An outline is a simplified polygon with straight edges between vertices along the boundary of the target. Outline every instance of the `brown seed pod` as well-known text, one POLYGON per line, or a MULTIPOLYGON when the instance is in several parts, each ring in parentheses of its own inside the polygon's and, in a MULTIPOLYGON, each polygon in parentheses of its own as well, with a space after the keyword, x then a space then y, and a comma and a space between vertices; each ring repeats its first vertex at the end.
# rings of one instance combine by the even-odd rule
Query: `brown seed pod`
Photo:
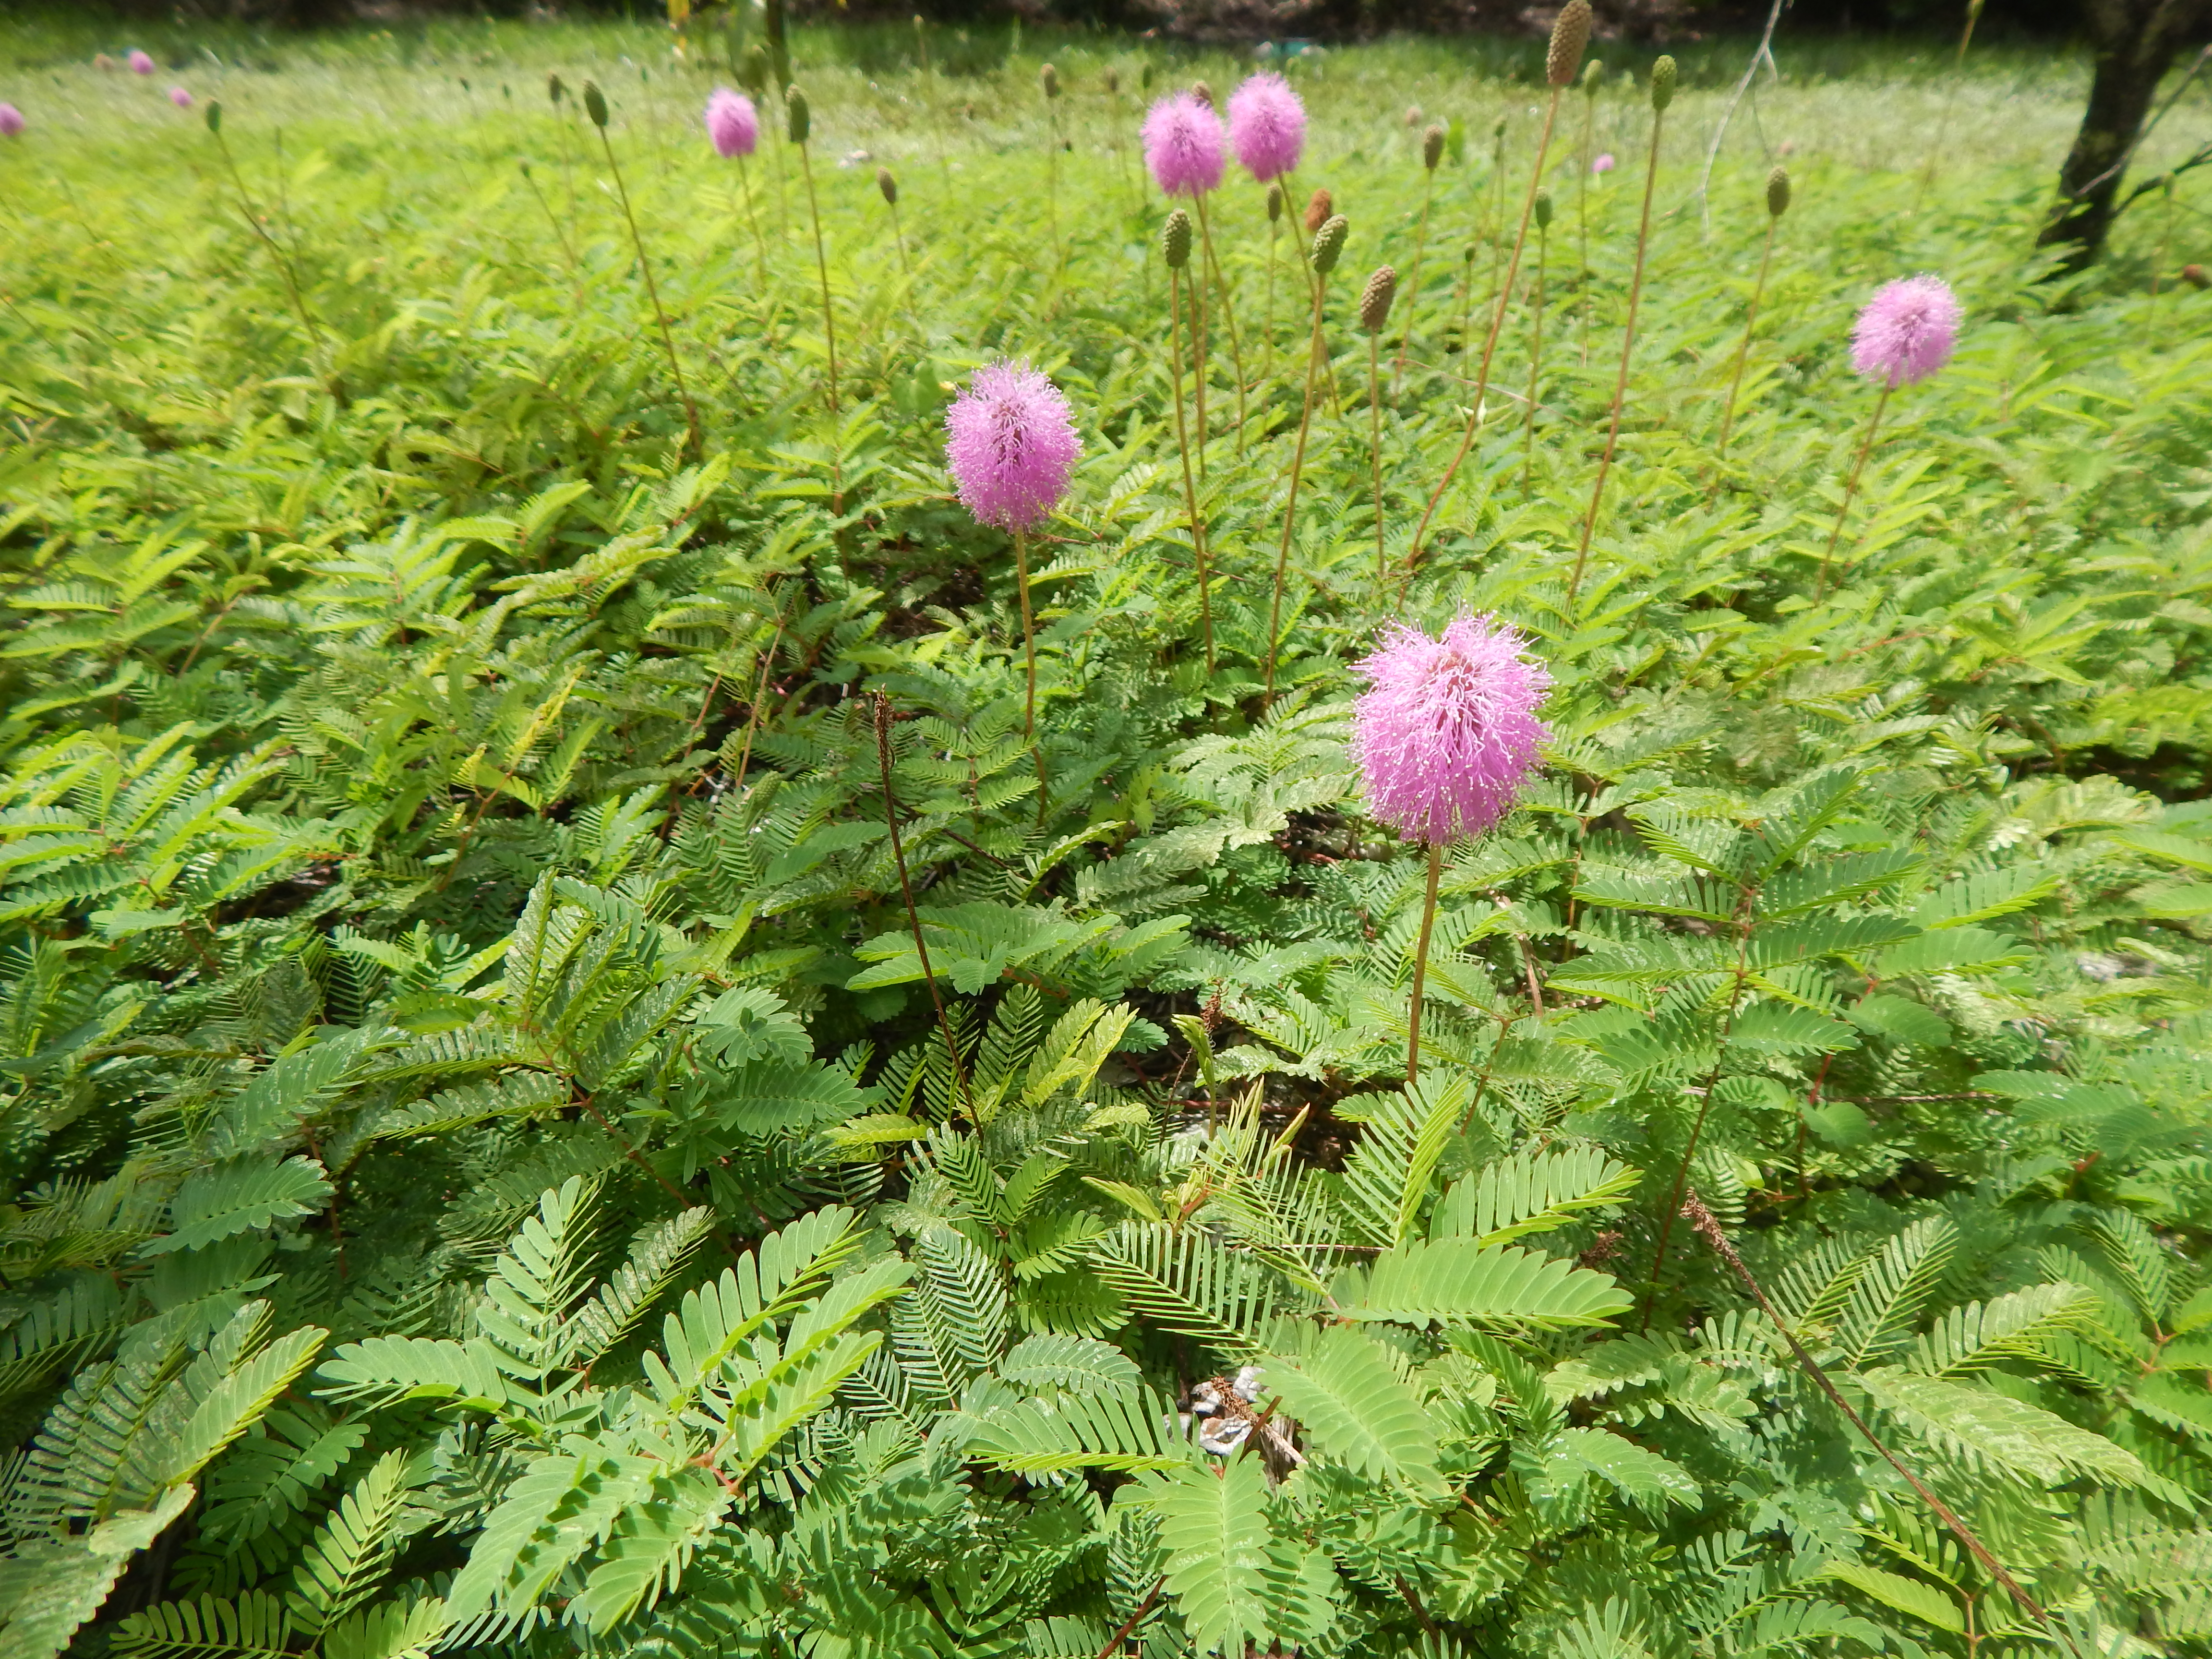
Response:
POLYGON ((890 168, 879 167, 876 177, 878 188, 887 204, 895 205, 897 199, 897 185, 890 168))
POLYGON ((1422 154, 1423 165, 1427 171, 1433 172, 1441 162, 1447 137, 1447 129, 1442 124, 1431 124, 1423 134, 1422 154))
POLYGON ((1378 268, 1370 275, 1361 295, 1358 313, 1361 329, 1371 334, 1379 334, 1386 325, 1395 296, 1397 281, 1396 272, 1392 266, 1386 264, 1378 268))
POLYGON ((1333 214, 1333 201, 1328 191, 1321 187, 1313 191, 1304 213, 1304 226, 1310 234, 1316 233, 1333 214))
POLYGON ((1565 87, 1573 82, 1589 44, 1594 16, 1588 0, 1570 0, 1555 18, 1547 56, 1547 80, 1553 87, 1565 87))

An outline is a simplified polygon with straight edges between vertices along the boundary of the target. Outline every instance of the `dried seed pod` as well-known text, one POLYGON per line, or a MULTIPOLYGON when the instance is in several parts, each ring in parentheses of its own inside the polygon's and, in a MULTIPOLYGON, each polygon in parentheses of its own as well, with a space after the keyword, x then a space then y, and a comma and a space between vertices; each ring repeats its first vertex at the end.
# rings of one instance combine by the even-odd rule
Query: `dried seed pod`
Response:
POLYGON ((788 88, 786 94, 787 131, 789 142, 803 144, 808 141, 811 130, 811 109, 807 100, 802 90, 794 85, 788 88))
POLYGON ((1386 325, 1395 296, 1397 277, 1394 267, 1386 264, 1378 268, 1370 275, 1361 295, 1358 313, 1361 328, 1370 334, 1379 334, 1386 325))
POLYGON ((896 205, 898 193, 896 179, 888 167, 879 167, 876 176, 878 190, 888 205, 896 205))
POLYGON ((1283 189, 1279 181, 1269 181, 1266 198, 1267 217, 1271 224, 1279 222, 1284 212, 1285 204, 1283 189))
POLYGON ((1427 171, 1433 172, 1441 162, 1448 134, 1446 128, 1442 124, 1431 124, 1425 130, 1423 136, 1422 152, 1423 165, 1427 171))
POLYGON ((1788 208, 1791 197, 1791 182, 1785 167, 1778 164, 1771 169, 1766 181, 1765 192, 1766 207, 1771 217, 1778 219, 1788 208))
POLYGON ((1554 217, 1554 201, 1549 188, 1540 188, 1534 198, 1534 214, 1540 230, 1547 230, 1554 217))
POLYGON ((1547 56, 1547 79, 1551 87, 1565 87, 1572 82, 1579 69, 1590 37, 1594 15, 1588 0, 1570 0, 1555 18, 1547 56))
POLYGON ((1670 55, 1662 55, 1655 61, 1650 74, 1650 97, 1655 112, 1663 112, 1671 102, 1677 85, 1678 71, 1676 62, 1670 55))
POLYGON ((586 80, 583 92, 583 101, 587 115, 596 127, 603 130, 608 125, 608 107, 603 94, 592 81, 586 80))
POLYGON ((1166 264, 1170 270, 1182 270, 1188 261, 1193 239, 1193 226, 1188 213, 1178 207, 1167 216, 1163 231, 1163 251, 1166 264))
POLYGON ((1326 221, 1316 234, 1310 256, 1313 269, 1323 277, 1332 271, 1340 255, 1348 235, 1348 222, 1343 215, 1334 215, 1326 221))
POLYGON ((1316 233, 1333 213, 1333 202, 1329 191, 1324 188, 1318 188, 1313 191, 1304 213, 1304 227, 1310 234, 1316 233))

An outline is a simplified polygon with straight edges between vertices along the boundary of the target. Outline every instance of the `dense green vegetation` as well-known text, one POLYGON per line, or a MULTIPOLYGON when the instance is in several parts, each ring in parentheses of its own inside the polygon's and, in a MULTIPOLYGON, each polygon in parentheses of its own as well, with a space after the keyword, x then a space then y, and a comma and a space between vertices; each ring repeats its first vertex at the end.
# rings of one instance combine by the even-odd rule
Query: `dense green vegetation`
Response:
POLYGON ((644 30, 444 27, 275 44, 216 31, 150 40, 153 77, 94 68, 67 21, 0 38, 27 126, 0 154, 0 1650, 142 1656, 317 1654, 2196 1654, 2212 1647, 2212 296, 2155 273, 2203 250, 2201 185, 2137 208, 2106 268, 2054 283, 2028 251, 2082 79, 2049 58, 1979 58, 1955 85, 1942 64, 1832 45, 1741 108, 1699 194, 1741 43, 1681 53, 1620 456, 1586 575, 1567 593, 1620 349, 1650 113, 1618 73, 1595 97, 1588 278, 1578 276, 1583 104, 1572 94, 1554 143, 1546 328, 1533 436, 1523 428, 1532 295, 1517 292, 1474 449, 1417 574, 1377 580, 1365 344, 1352 308, 1367 271, 1410 271, 1424 192, 1420 122, 1450 122, 1401 387, 1383 339, 1382 540, 1395 564, 1465 428, 1468 366, 1527 186, 1541 44, 1378 45, 1302 64, 1314 118, 1298 191, 1325 185, 1352 223, 1327 295, 1334 390, 1316 413, 1289 571, 1276 697, 1261 695, 1309 289, 1233 174, 1209 221, 1239 331, 1215 328, 1204 487, 1216 575, 1207 674, 1176 434, 1158 252, 1163 202, 1140 190, 1134 138, 1147 67, 1226 90, 1245 70, 1131 44, 1058 39, 1049 111, 1031 43, 932 36, 933 72, 896 31, 800 39, 842 395, 834 416, 806 185, 795 149, 768 139, 743 175, 702 137, 719 45, 644 30), (1452 850, 1427 969, 1420 1076, 1401 1086, 1425 860, 1365 817, 1346 749, 1352 663, 1402 615, 1433 629, 1462 606, 1528 630, 1555 681, 1552 744, 1523 807, 1452 850), (1005 351, 1028 356, 1068 392, 1087 446, 1066 509, 1033 547, 1040 656, 1035 759, 1010 543, 951 499, 939 425, 953 388, 1005 351), (1879 283, 1924 269, 1956 286, 1967 312, 1948 369, 1893 398, 1833 562, 1821 563, 1874 392, 1850 371, 1851 313, 1879 283), (1782 222, 1733 433, 1717 453, 1722 401, 1765 231, 1764 181, 1786 159, 1796 202, 1782 222), (704 442, 695 450, 605 149, 572 96, 592 79, 704 442), (950 1059, 908 921, 909 884, 959 1062, 950 1059))

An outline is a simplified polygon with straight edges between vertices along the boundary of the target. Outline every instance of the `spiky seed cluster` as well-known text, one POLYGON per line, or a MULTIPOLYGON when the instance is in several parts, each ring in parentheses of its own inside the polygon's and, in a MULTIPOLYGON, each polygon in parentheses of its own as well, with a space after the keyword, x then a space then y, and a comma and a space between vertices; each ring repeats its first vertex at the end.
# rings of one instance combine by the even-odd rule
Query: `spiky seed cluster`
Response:
POLYGON ((1771 170, 1766 181, 1765 194, 1767 210, 1772 218, 1779 218, 1789 207, 1791 198, 1791 182, 1786 168, 1778 163, 1771 170))
POLYGON ((1855 368, 1893 388, 1918 382, 1940 371, 1952 355, 1963 313, 1952 289, 1937 276, 1924 274, 1889 283, 1879 290, 1858 315, 1853 332, 1852 356, 1855 368))
POLYGON ((1164 257, 1167 267, 1172 270, 1181 270, 1188 264, 1193 240, 1193 226, 1188 213, 1178 207, 1169 213, 1164 227, 1162 239, 1164 257))
POLYGON ((1247 78, 1229 98, 1228 126, 1231 144, 1241 163, 1261 182, 1273 181, 1292 171, 1299 163, 1306 135, 1307 116, 1301 99, 1281 76, 1264 71, 1247 78))
POLYGON ((896 206, 898 196, 898 188, 894 176, 888 167, 879 167, 877 172, 876 179, 879 191, 887 204, 896 206))
POLYGON ((1547 230, 1554 217, 1554 201, 1549 188, 1540 188, 1534 200, 1534 214, 1540 230, 1547 230))
POLYGON ((1002 360, 980 368, 945 414, 947 461, 958 485, 960 499, 979 522, 1012 530, 1030 528, 1042 522, 1066 493, 1073 466, 1082 448, 1066 397, 1025 360, 1002 360))
POLYGON ((1440 124, 1431 124, 1425 129, 1423 136, 1422 154, 1423 165, 1427 171, 1433 172, 1440 163, 1443 154, 1447 134, 1445 127, 1440 124))
POLYGON ((1675 60, 1669 55, 1662 55, 1655 61, 1650 72, 1650 95, 1654 112, 1663 112, 1671 103, 1678 82, 1678 69, 1675 60))
POLYGON ((1044 96, 1048 100, 1055 100, 1060 95, 1061 89, 1058 71, 1054 64, 1047 63, 1041 66, 1039 73, 1040 84, 1044 96))
POLYGON ((583 88, 582 99, 587 115, 596 128, 603 130, 607 126, 609 116, 608 107, 604 95, 594 82, 587 80, 583 88))
POLYGON ((1395 297, 1397 278, 1395 268, 1385 264, 1371 274, 1364 289, 1359 301, 1358 313, 1361 328, 1370 334, 1379 334, 1386 325, 1395 297))
POLYGON ((704 122, 713 149, 724 159, 750 155, 757 147, 758 137, 757 111, 750 98, 726 88, 717 88, 710 95, 705 109, 704 122))
POLYGON ((1332 271, 1344 247, 1348 234, 1348 222, 1343 215, 1334 215, 1325 222, 1316 234, 1310 255, 1313 269, 1324 277, 1332 271))
POLYGON ((1280 221, 1285 206, 1283 187, 1279 181, 1270 181, 1266 197, 1267 218, 1271 225, 1280 221))
POLYGON ((803 144, 808 141, 811 130, 811 110, 807 99, 800 88, 794 85, 787 88, 786 94, 787 132, 789 143, 803 144))
POLYGON ((1547 79, 1551 86, 1562 88, 1573 82, 1590 39, 1594 15, 1588 0, 1568 0, 1554 21, 1547 56, 1547 79))
POLYGON ((1437 640, 1403 623, 1390 626, 1375 653, 1354 667, 1370 687, 1356 701, 1353 750, 1371 814, 1407 841, 1438 845, 1479 834, 1500 820, 1514 805, 1549 733, 1535 715, 1552 679, 1546 667, 1526 654, 1528 641, 1517 629, 1492 617, 1460 613, 1437 640))
POLYGON ((1333 212, 1333 198, 1326 188, 1317 188, 1311 194, 1304 216, 1304 227, 1309 234, 1316 234, 1333 212))
POLYGON ((1142 133, 1147 164, 1157 186, 1166 195, 1194 197, 1219 187, 1225 166, 1224 137, 1220 121, 1209 106, 1188 92, 1156 101, 1143 124, 1142 133))

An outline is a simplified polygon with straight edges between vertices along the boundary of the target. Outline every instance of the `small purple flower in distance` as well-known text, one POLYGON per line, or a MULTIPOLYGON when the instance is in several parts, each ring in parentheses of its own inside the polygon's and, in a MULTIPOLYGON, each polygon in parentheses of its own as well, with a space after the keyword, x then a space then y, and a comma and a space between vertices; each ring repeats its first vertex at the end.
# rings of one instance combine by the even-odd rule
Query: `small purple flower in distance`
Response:
POLYGON ((1224 169, 1224 135, 1218 115, 1193 94, 1182 92, 1158 101, 1148 113, 1141 131, 1147 163, 1158 187, 1166 195, 1194 197, 1219 187, 1224 169))
POLYGON ((1616 164, 1614 156, 1610 153, 1602 153, 1595 158, 1591 165, 1591 170, 1594 174, 1601 175, 1613 170, 1616 164))
POLYGON ((1293 171, 1300 160, 1306 131, 1307 113, 1297 94, 1279 75, 1264 71, 1247 78, 1231 96, 1228 106, 1228 137, 1237 157, 1257 181, 1266 184, 1293 171))
POLYGON ((152 75, 155 67, 155 61, 150 55, 140 49, 133 49, 128 55, 126 62, 131 71, 141 76, 152 75))
POLYGON ((758 136, 757 109, 748 96, 725 88, 716 88, 707 103, 704 118, 707 132, 717 154, 724 159, 746 156, 755 152, 758 136))
POLYGON ((1066 491, 1072 468, 1082 448, 1066 395, 1025 360, 1001 360, 980 368, 945 413, 946 456, 962 501, 979 523, 1025 531, 1043 522, 1066 491))
POLYGON ((1923 275, 1889 283, 1880 289, 1860 313, 1852 332, 1852 357, 1855 368, 1892 388, 1923 380, 1942 368, 1952 355, 1963 313, 1953 291, 1939 276, 1923 275))
POLYGON ((169 89, 167 96, 172 104, 181 109, 191 107, 193 102, 192 94, 182 86, 175 86, 169 89))
POLYGON ((21 134, 27 124, 25 118, 18 109, 10 103, 0 102, 0 135, 11 138, 21 134))
POLYGON ((1460 613, 1435 640, 1404 623, 1389 625, 1376 651, 1354 667, 1370 686, 1356 702, 1353 757, 1361 771, 1370 814, 1408 841, 1439 845, 1482 832, 1511 810, 1549 732, 1534 714, 1552 681, 1545 666, 1525 655, 1528 641, 1517 629, 1491 617, 1460 613))

